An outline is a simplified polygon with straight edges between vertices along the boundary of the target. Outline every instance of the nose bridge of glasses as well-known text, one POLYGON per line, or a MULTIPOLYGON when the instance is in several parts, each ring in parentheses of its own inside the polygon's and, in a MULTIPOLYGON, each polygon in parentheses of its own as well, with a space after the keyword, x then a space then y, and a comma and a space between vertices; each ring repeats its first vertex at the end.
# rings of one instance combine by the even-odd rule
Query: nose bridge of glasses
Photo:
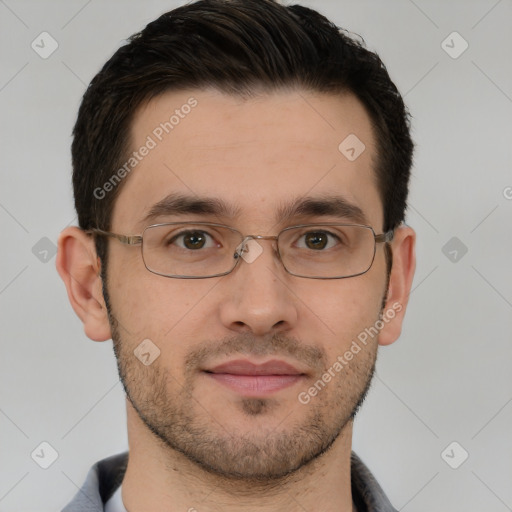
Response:
MULTIPOLYGON (((244 252, 247 252, 247 244, 252 240, 273 240, 277 241, 279 236, 251 235, 244 235, 243 239, 235 249, 235 258, 239 258, 244 252)), ((279 257, 279 252, 276 245, 276 252, 279 257)))

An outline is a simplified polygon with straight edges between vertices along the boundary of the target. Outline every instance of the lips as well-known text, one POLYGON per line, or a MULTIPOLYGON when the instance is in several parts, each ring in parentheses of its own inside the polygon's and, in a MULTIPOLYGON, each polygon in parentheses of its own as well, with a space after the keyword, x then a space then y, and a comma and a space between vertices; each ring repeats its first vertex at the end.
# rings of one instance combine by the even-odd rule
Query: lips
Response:
POLYGON ((266 375, 300 375, 303 373, 291 365, 283 361, 273 360, 260 364, 255 364, 245 360, 236 360, 224 363, 208 371, 215 374, 249 375, 259 376, 266 375))
POLYGON ((273 360, 260 364, 256 364, 246 360, 235 360, 218 365, 211 369, 205 370, 206 375, 218 383, 244 396, 261 397, 271 394, 286 388, 302 380, 305 376, 305 374, 293 366, 283 361, 277 360, 273 360))

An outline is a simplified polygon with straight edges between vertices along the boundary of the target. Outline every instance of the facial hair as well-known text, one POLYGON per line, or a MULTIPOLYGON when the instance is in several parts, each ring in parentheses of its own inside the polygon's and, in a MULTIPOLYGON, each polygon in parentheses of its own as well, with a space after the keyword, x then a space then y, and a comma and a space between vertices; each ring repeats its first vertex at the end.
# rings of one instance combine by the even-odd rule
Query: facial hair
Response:
MULTIPOLYGON (((206 341, 188 353, 184 365, 184 379, 180 383, 158 359, 149 366, 143 365, 133 354, 134 344, 121 336, 121 329, 105 294, 120 379, 130 402, 144 424, 166 447, 180 453, 205 471, 226 479, 265 484, 275 483, 305 467, 326 453, 356 414, 368 393, 374 373, 377 354, 377 342, 366 345, 307 405, 297 404, 300 412, 299 417, 288 424, 285 417, 280 427, 258 429, 248 432, 241 432, 224 424, 207 411, 213 404, 201 404, 201 398, 196 392, 197 370, 203 361, 218 356, 290 356, 310 368, 315 376, 313 383, 318 381, 330 365, 323 347, 307 345, 296 338, 277 333, 258 338, 247 332, 218 341, 206 341)), ((274 398, 240 398, 237 409, 246 417, 260 418, 279 410, 279 401, 274 398)))

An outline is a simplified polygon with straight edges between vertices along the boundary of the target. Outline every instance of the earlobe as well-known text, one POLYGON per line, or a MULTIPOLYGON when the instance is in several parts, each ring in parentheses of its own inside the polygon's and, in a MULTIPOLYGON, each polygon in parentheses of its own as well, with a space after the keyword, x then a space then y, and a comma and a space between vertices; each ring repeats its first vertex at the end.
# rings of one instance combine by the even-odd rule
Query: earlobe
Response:
POLYGON ((388 345, 397 340, 400 335, 403 321, 415 271, 415 243, 416 235, 412 228, 405 226, 401 226, 395 230, 395 235, 392 243, 393 263, 389 283, 388 293, 385 306, 382 314, 383 318, 383 327, 379 334, 379 345, 388 345))
POLYGON ((97 257, 93 239, 82 230, 76 227, 68 227, 59 236, 56 264, 57 270, 66 287, 69 300, 75 312, 83 323, 86 336, 95 341, 104 341, 111 338, 111 334, 108 316, 102 292, 102 283, 100 275, 100 263, 97 257))

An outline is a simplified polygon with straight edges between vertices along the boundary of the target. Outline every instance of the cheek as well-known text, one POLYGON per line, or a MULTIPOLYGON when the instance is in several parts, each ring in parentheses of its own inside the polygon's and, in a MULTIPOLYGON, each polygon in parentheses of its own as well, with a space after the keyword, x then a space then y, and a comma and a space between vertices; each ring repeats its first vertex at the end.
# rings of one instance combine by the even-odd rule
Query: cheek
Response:
POLYGON ((134 262, 124 262, 116 267, 123 268, 122 274, 114 270, 109 277, 109 289, 112 311, 119 323, 119 334, 125 347, 132 352, 144 339, 149 339, 161 350, 160 361, 170 368, 179 369, 179 363, 194 344, 204 342, 213 330, 212 326, 205 323, 205 319, 214 317, 206 314, 205 309, 209 307, 208 294, 215 283, 211 280, 188 280, 170 279, 150 273, 145 267, 134 270, 134 262))
POLYGON ((163 323, 167 324, 172 322, 175 309, 170 307, 170 298, 172 294, 172 288, 165 278, 150 273, 144 266, 140 252, 134 248, 129 254, 113 251, 109 257, 108 280, 108 289, 113 313, 123 328, 121 332, 123 339, 128 336, 135 339, 155 336, 158 328, 165 328, 163 323))
POLYGON ((326 335, 325 339, 319 340, 324 346, 327 352, 334 358, 349 347, 353 340, 368 327, 373 326, 378 319, 384 294, 385 282, 385 274, 380 270, 379 273, 368 273, 351 279, 327 281, 313 293, 310 289, 305 302, 310 310, 307 315, 319 328, 316 335, 321 331, 326 335))

